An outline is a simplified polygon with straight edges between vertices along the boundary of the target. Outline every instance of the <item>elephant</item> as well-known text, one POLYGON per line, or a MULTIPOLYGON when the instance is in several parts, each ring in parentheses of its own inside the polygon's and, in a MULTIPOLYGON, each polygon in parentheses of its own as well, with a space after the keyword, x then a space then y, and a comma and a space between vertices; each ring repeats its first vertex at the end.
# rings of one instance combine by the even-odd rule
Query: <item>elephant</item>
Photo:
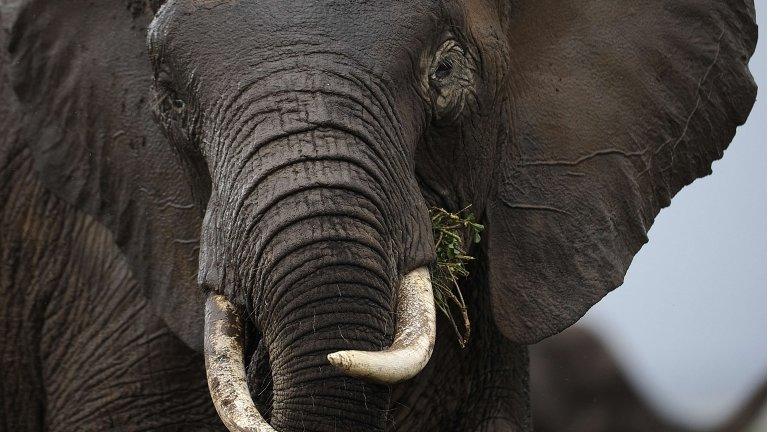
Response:
POLYGON ((531 431, 527 346, 568 328, 622 280, 658 212, 685 186, 710 172, 755 103, 756 87, 747 66, 757 40, 753 1, 675 0, 504 0, 296 1, 261 0, 0 0, 0 100, 0 252, 1 414, 3 430, 316 431, 531 431), (432 207, 454 212, 469 206, 485 230, 473 246, 469 275, 459 281, 473 329, 466 348, 460 347, 446 318, 435 313, 429 270, 437 253, 428 210, 432 207))

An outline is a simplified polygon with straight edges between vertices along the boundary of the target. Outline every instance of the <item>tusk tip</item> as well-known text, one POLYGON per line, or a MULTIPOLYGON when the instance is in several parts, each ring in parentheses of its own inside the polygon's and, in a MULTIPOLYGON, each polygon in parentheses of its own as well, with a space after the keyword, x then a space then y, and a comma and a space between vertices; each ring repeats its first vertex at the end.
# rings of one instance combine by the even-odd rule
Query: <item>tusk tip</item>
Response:
POLYGON ((351 364, 351 359, 347 351, 339 351, 327 355, 327 358, 330 364, 344 372, 349 372, 351 364))
POLYGON ((392 385, 412 378, 426 366, 432 353, 435 339, 435 307, 429 271, 426 267, 421 267, 404 276, 398 290, 398 303, 395 322, 395 335, 391 346, 381 351, 361 351, 351 350, 334 352, 327 355, 328 362, 345 375, 379 384, 392 385))
POLYGON ((388 385, 396 384, 413 377, 421 368, 413 369, 411 363, 404 359, 402 351, 393 353, 389 351, 374 352, 350 350, 336 352, 328 354, 327 358, 330 364, 344 374, 352 377, 379 384, 388 385))
POLYGON ((381 384, 392 384, 391 377, 387 376, 380 376, 380 367, 377 367, 376 362, 379 358, 381 353, 377 353, 360 351, 348 350, 350 351, 339 351, 327 355, 328 362, 344 374, 356 378, 371 381, 381 384))

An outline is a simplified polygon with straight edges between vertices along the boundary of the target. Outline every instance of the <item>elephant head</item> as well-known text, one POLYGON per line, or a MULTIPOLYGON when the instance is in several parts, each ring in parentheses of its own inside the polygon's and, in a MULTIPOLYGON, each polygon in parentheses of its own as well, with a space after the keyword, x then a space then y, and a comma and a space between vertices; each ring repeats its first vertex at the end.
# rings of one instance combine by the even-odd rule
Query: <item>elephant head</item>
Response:
POLYGON ((56 194, 109 226, 162 318, 192 347, 205 346, 211 391, 220 413, 231 430, 385 430, 390 384, 414 376, 427 363, 434 341, 435 321, 427 271, 435 252, 427 209, 429 205, 457 210, 470 204, 487 230, 477 252, 487 271, 487 286, 494 323, 505 337, 521 345, 535 342, 571 325, 621 280, 657 214, 682 187, 709 173, 752 107, 756 90, 746 65, 754 49, 756 34, 752 1, 658 0, 621 4, 606 0, 355 1, 183 0, 106 4, 53 5, 37 0, 26 6, 11 39, 14 87, 31 120, 26 136, 45 182, 56 194), (269 426, 250 400, 243 361, 273 383, 269 426), (206 301, 204 336, 201 310, 206 301))

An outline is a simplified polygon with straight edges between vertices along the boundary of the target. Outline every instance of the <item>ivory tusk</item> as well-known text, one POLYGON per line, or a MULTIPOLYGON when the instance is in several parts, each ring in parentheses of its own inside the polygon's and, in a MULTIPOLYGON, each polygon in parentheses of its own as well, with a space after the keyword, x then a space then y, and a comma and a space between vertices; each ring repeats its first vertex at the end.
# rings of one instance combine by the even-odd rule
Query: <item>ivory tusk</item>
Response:
POLYGON ((225 426, 232 432, 277 432, 265 420, 256 408, 248 390, 245 372, 243 346, 243 323, 235 307, 222 295, 211 293, 207 299, 205 309, 204 349, 206 369, 209 390, 216 409, 225 426))
POLYGON ((404 276, 398 290, 394 341, 390 347, 379 352, 361 351, 339 351, 328 355, 329 362, 347 375, 382 384, 394 384, 412 378, 424 368, 429 360, 434 348, 436 328, 435 306, 429 270, 424 266, 404 276))

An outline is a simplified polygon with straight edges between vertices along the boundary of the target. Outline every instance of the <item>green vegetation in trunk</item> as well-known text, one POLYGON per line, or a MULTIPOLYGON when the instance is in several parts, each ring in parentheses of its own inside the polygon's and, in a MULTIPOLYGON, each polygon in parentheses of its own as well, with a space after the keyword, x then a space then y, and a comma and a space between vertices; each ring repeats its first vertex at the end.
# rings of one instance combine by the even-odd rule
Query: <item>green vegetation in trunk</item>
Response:
POLYGON ((468 206, 454 214, 441 208, 430 208, 430 212, 433 234, 435 240, 437 257, 436 262, 431 269, 433 287, 436 307, 448 318, 456 333, 460 346, 465 347, 470 337, 471 327, 466 305, 458 283, 461 278, 468 276, 467 263, 475 259, 468 254, 469 245, 480 242, 480 234, 483 230, 484 226, 476 222, 473 213, 469 211, 470 206, 468 206))

